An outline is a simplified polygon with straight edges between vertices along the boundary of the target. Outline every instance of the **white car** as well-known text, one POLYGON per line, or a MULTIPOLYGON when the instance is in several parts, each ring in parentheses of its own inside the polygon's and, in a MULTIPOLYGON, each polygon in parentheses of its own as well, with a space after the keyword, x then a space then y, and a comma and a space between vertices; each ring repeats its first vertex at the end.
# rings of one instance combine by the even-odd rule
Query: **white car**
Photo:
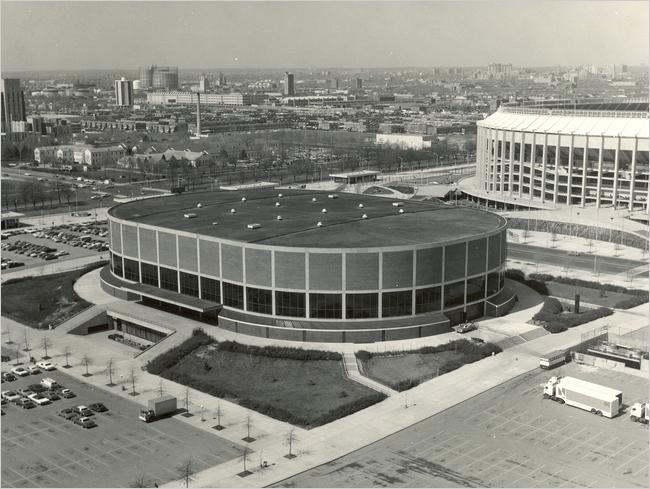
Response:
POLYGON ((30 365, 32 366, 27 367, 31 375, 32 374, 40 374, 41 372, 41 371, 38 366, 34 365, 30 365))
POLYGON ((2 398, 9 402, 13 402, 21 398, 22 396, 18 393, 15 391, 10 391, 2 391, 2 398))
POLYGON ((45 371, 49 371, 56 370, 56 367, 50 362, 44 361, 40 361, 36 363, 37 367, 45 371))
POLYGON ((47 398, 38 393, 34 393, 34 394, 29 395, 28 398, 38 405, 43 405, 50 404, 51 401, 47 398))
POLYGON ((22 367, 15 367, 11 369, 11 372, 16 375, 21 377, 30 375, 29 371, 26 368, 22 367))

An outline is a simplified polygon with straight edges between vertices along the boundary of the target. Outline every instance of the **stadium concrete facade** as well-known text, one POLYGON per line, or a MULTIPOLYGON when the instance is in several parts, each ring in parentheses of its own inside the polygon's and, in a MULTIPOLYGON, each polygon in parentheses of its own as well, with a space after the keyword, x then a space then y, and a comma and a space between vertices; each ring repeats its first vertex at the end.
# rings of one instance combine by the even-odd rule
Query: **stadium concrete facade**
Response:
POLYGON ((220 327, 245 334, 298 341, 367 342, 421 337, 449 331, 452 324, 490 314, 498 316, 513 299, 503 290, 507 248, 506 219, 485 211, 430 202, 398 201, 364 195, 264 189, 260 190, 189 194, 136 201, 115 206, 109 212, 111 263, 101 273, 102 287, 116 297, 132 300, 215 324, 220 327))
POLYGON ((647 209, 648 198, 649 144, 648 99, 613 101, 548 101, 533 104, 517 103, 504 105, 493 114, 477 123, 477 172, 474 189, 469 185, 460 185, 465 194, 494 202, 517 202, 521 205, 545 204, 551 207, 568 205, 625 208, 630 210, 647 209))

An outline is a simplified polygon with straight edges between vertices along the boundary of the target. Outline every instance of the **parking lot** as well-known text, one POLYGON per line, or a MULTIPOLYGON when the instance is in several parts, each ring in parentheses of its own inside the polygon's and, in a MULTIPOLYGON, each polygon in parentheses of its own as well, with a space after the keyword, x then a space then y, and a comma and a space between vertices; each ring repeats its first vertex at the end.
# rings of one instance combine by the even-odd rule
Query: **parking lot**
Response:
MULTIPOLYGON (((107 225, 103 222, 80 225, 66 224, 28 233, 16 234, 2 240, 2 255, 3 263, 8 263, 3 269, 27 268, 44 264, 50 260, 64 260, 86 256, 97 255, 107 252, 107 225), (40 253, 40 256, 28 256, 34 253, 40 253), (23 263, 23 266, 16 266, 15 263, 23 263), (46 259, 46 254, 51 256, 46 259)), ((11 233, 15 233, 19 230, 12 230, 11 233)))
POLYGON ((630 421, 627 411, 613 419, 602 418, 576 408, 541 399, 542 387, 551 375, 568 375, 622 390, 626 411, 633 402, 647 400, 648 380, 617 372, 570 364, 551 371, 534 371, 497 387, 431 418, 344 457, 284 481, 282 487, 427 487, 474 486, 517 487, 648 487, 648 426, 630 421))
POLYGON ((55 401, 51 404, 30 409, 23 409, 10 402, 1 408, 7 414, 2 417, 2 462, 1 483, 3 487, 134 487, 143 483, 150 487, 155 483, 160 484, 181 478, 178 466, 191 457, 195 470, 199 471, 236 457, 241 453, 241 447, 214 434, 202 431, 173 418, 161 420, 147 424, 138 419, 139 405, 77 381, 62 371, 54 371, 21 378, 14 382, 3 382, 2 390, 16 390, 38 382, 45 377, 51 377, 72 390, 78 397, 55 401), (95 402, 103 402, 110 411, 93 415, 98 427, 85 429, 57 415, 62 409, 83 404, 87 406, 95 402))

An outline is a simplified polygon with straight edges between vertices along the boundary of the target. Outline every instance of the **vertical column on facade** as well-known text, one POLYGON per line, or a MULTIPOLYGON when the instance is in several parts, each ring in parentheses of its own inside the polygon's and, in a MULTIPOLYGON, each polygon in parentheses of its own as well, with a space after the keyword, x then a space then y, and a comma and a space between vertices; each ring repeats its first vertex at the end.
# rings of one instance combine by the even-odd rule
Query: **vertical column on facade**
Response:
POLYGON ((604 134, 601 133, 600 140, 599 149, 598 164, 597 187, 596 194, 597 192, 596 203, 596 209, 600 208, 601 204, 602 175, 603 152, 604 144, 604 134))
POLYGON ((273 315, 276 315, 276 297, 275 290, 276 285, 275 282, 275 252, 271 250, 271 277, 272 299, 272 311, 273 315))
POLYGON ((157 230, 155 231, 156 237, 156 260, 158 275, 158 284, 160 288, 161 286, 161 274, 160 267, 160 254, 159 247, 160 249, 159 240, 159 234, 157 230))
POLYGON ((243 246, 241 247, 242 259, 242 277, 243 299, 243 303, 244 305, 243 310, 248 311, 247 304, 247 289, 246 266, 246 262, 245 247, 243 246))
POLYGON ((441 264, 442 262, 441 269, 441 310, 444 311, 445 307, 445 258, 446 252, 445 254, 446 247, 442 245, 442 251, 441 255, 442 257, 441 264))
MULTIPOLYGON (((464 276, 464 289, 463 306, 463 310, 466 314, 467 308, 467 287, 468 279, 467 281, 468 271, 467 273, 468 265, 469 243, 469 241, 465 241, 465 251, 464 276)), ((503 157, 503 152, 502 155, 503 157)))
POLYGON ((414 249, 412 252, 412 261, 413 265, 412 272, 412 316, 416 315, 416 297, 417 275, 417 250, 414 249))
POLYGON ((309 265, 310 267, 309 256, 310 256, 309 252, 304 252, 305 258, 305 317, 310 319, 310 282, 309 265))
POLYGON ((515 135, 514 131, 510 131, 510 143, 509 166, 509 175, 508 190, 508 194, 511 198, 513 194, 513 189, 514 161, 515 135))
POLYGON ((521 198, 523 194, 523 183, 524 165, 525 143, 525 134, 522 130, 521 134, 520 151, 520 158, 519 167, 518 180, 519 198, 521 198))
POLYGON ((541 202, 544 203, 546 199, 545 197, 546 191, 546 160, 547 154, 548 134, 544 133, 544 138, 542 156, 542 174, 541 181, 542 179, 541 188, 541 202))
POLYGON ((379 252, 378 277, 378 318, 383 318, 383 309, 382 305, 383 303, 382 299, 383 293, 382 295, 383 285, 383 252, 379 252))
POLYGON ((587 162, 589 147, 589 136, 585 134, 585 142, 583 154, 582 182, 581 187, 581 207, 585 207, 586 184, 587 162))
POLYGON ((484 169, 485 147, 485 143, 484 132, 483 127, 477 125, 477 148, 476 155, 477 153, 476 166, 476 173, 478 177, 478 183, 479 189, 484 189, 485 182, 484 169))
POLYGON ((506 158, 505 151, 506 143, 505 138, 506 140, 506 134, 504 130, 501 134, 503 138, 500 140, 501 152, 500 165, 499 186, 500 194, 503 195, 504 191, 505 177, 504 179, 505 171, 505 166, 506 158))
POLYGON ((176 250, 176 265, 177 283, 177 287, 176 292, 180 292, 181 279, 180 274, 180 267, 179 238, 178 234, 175 234, 176 250))
POLYGON ((199 244, 200 244, 198 237, 196 240, 197 266, 197 271, 198 289, 198 293, 200 298, 204 297, 203 296, 202 294, 201 273, 201 263, 200 248, 199 244))
POLYGON ((222 274, 223 269, 222 246, 221 242, 220 241, 218 244, 219 254, 219 271, 218 269, 219 275, 219 282, 220 296, 221 302, 223 305, 224 301, 224 296, 223 273, 222 274))
POLYGON ((559 172, 560 164, 559 166, 560 158, 560 134, 558 134, 557 139, 555 157, 554 167, 555 171, 554 181, 553 198, 553 203, 557 204, 558 199, 559 185, 559 172))
POLYGON ((492 173, 492 192, 496 192, 497 188, 497 146, 499 135, 499 131, 495 131, 494 129, 490 129, 490 141, 492 157, 492 162, 490 166, 492 173))
POLYGON ((535 156, 536 134, 535 132, 532 133, 531 152, 530 158, 531 160, 530 164, 529 183, 529 200, 531 201, 533 200, 535 183, 534 174, 535 156))
POLYGON ((572 132, 569 145, 568 168, 567 193, 566 205, 572 205, 572 200, 573 190, 572 192, 573 184, 573 180, 572 176, 573 170, 573 163, 574 141, 574 135, 572 132))
POLYGON ((636 163, 638 143, 638 137, 635 136, 632 154, 631 176, 630 183, 629 211, 633 211, 634 207, 635 187, 636 163))
POLYGON ((342 318, 346 320, 346 254, 341 252, 342 262, 342 269, 341 286, 342 284, 341 291, 341 296, 342 318))
POLYGON ((617 137, 617 143, 615 151, 614 168, 614 174, 612 194, 612 202, 614 209, 617 209, 618 197, 618 183, 619 161, 621 137, 620 133, 617 137))

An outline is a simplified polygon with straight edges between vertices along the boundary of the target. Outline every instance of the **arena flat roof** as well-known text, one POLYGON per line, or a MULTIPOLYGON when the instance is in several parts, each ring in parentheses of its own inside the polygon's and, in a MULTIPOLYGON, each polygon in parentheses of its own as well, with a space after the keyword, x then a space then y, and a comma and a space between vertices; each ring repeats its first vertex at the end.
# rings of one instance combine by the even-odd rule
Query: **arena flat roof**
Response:
POLYGON ((416 201, 399 201, 401 206, 394 206, 392 199, 339 192, 334 199, 328 198, 328 192, 265 189, 252 191, 213 192, 193 193, 135 201, 110 208, 109 214, 116 218, 153 226, 231 240, 278 246, 326 248, 368 248, 440 243, 467 238, 499 229, 505 225, 505 219, 493 213, 464 207, 451 207, 440 203, 416 201), (248 229, 247 224, 260 224, 258 229, 248 229), (184 218, 185 213, 197 214, 191 218, 184 218), (322 227, 317 227, 318 220, 322 222, 322 227), (276 220, 279 214, 283 220, 276 220))

